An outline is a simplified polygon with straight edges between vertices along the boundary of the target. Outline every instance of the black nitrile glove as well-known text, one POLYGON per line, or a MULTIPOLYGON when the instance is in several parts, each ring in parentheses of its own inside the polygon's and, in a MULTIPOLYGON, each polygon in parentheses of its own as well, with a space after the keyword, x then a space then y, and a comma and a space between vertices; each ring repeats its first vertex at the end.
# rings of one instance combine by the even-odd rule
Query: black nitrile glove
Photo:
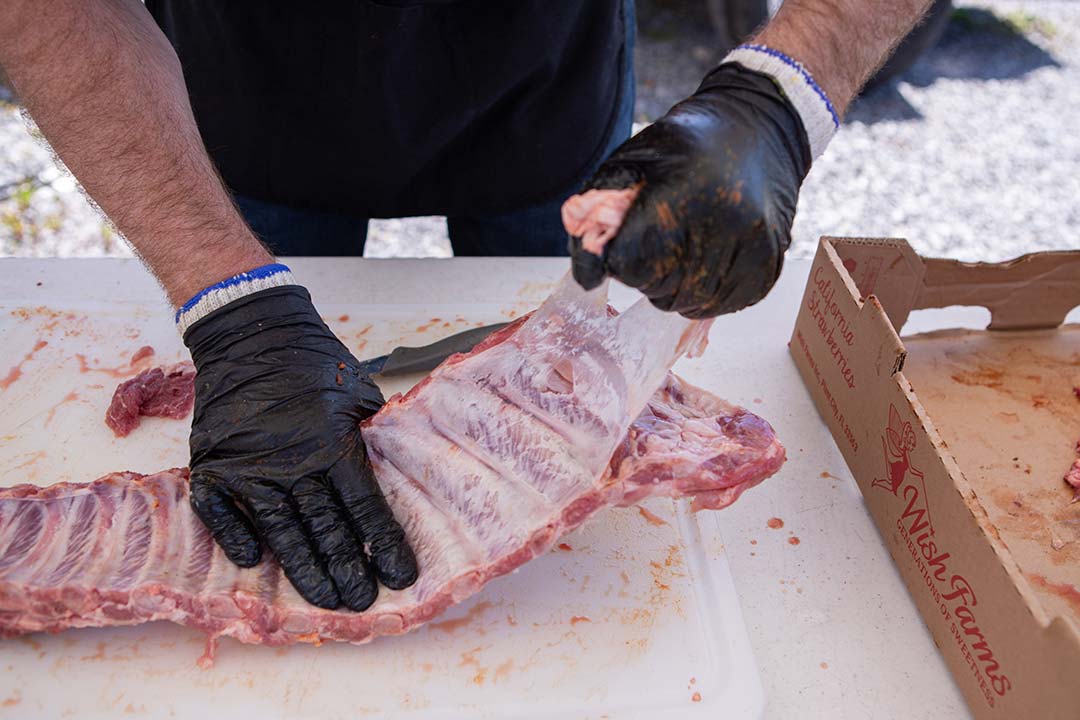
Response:
POLYGON ((359 422, 377 411, 384 401, 377 386, 358 370, 358 362, 321 319, 302 286, 287 286, 264 290, 232 302, 193 324, 184 336, 197 369, 195 406, 191 436, 191 505, 232 562, 247 568, 260 562, 260 540, 267 545, 298 592, 312 604, 330 609, 342 606, 359 611, 370 607, 378 593, 376 578, 389 588, 401 589, 415 582, 418 572, 415 557, 378 486, 360 433, 359 422))
POLYGON ((660 309, 678 312, 690 318, 703 318, 739 310, 760 301, 776 282, 788 244, 799 189, 812 161, 809 143, 799 115, 771 77, 729 62, 712 71, 693 95, 617 149, 586 184, 585 189, 621 189, 640 184, 641 188, 617 235, 608 242, 601 258, 583 250, 579 237, 571 241, 574 277, 585 289, 593 289, 608 274, 641 291, 660 309))

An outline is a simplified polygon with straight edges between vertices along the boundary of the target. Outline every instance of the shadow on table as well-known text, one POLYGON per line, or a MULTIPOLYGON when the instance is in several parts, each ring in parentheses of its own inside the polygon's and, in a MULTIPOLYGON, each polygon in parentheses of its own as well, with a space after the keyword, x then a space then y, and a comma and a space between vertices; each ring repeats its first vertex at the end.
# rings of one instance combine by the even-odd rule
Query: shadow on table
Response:
POLYGON ((1003 17, 985 9, 965 7, 955 10, 941 40, 895 81, 867 92, 851 107, 846 120, 871 124, 880 121, 901 121, 921 119, 921 114, 904 97, 897 87, 898 80, 920 88, 928 87, 940 79, 981 81, 1018 79, 1035 70, 1045 67, 1060 67, 1060 63, 1048 52, 1030 39, 1029 35, 1052 36, 1056 31, 1050 21, 1025 13, 1011 13, 1003 17))

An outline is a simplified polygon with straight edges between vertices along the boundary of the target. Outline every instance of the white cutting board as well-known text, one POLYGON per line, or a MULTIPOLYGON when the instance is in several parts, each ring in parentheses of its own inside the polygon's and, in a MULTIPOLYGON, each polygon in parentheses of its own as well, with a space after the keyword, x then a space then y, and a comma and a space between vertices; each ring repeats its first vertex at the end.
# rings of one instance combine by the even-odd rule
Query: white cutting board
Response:
MULTIPOLYGON (((684 504, 658 499, 646 504, 654 519, 634 508, 605 510, 562 542, 560 548, 497 581, 429 626, 400 638, 383 638, 365 646, 333 644, 272 649, 223 640, 213 669, 201 670, 195 664, 205 641, 199 632, 162 623, 129 628, 72 631, 0 642, 0 717, 33 718, 143 716, 155 717, 316 718, 755 718, 764 715, 762 691, 714 513, 690 514, 684 504)), ((148 343, 158 351, 151 363, 171 362, 188 357, 152 287, 134 263, 100 264, 116 296, 108 303, 81 299, 68 287, 70 268, 56 262, 38 278, 13 278, 0 267, 0 387, 0 485, 87 481, 115 469, 148 472, 186 464, 188 421, 150 419, 125 439, 116 439, 101 421, 115 385, 148 363, 130 367, 131 353, 148 343)), ((487 303, 457 304, 431 296, 424 303, 361 304, 362 292, 329 292, 308 280, 326 320, 361 359, 403 343, 421 344, 466 327, 508 319, 535 306, 555 278, 549 274, 487 303)), ((408 387, 415 377, 384 384, 386 394, 408 387)))

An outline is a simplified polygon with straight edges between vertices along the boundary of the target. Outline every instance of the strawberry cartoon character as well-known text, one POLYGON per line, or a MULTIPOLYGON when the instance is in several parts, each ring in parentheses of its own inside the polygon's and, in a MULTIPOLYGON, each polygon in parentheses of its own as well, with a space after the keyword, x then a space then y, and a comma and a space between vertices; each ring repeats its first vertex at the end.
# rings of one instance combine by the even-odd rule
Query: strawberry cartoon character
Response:
POLYGON ((910 453, 916 447, 916 437, 910 422, 903 422, 895 407, 890 404, 889 423, 882 441, 887 471, 887 478, 873 480, 872 486, 884 488, 896 496, 908 472, 921 479, 924 477, 923 473, 911 465, 910 453))

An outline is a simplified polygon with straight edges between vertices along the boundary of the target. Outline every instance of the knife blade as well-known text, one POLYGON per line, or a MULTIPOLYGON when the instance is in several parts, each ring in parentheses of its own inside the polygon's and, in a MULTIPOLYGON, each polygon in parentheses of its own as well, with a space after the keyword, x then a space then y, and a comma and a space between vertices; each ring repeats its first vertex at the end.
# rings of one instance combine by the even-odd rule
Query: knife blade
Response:
POLYGON ((493 332, 507 326, 510 323, 497 323, 490 325, 470 329, 448 336, 428 345, 418 346, 400 346, 393 349, 390 353, 359 362, 361 371, 369 375, 391 376, 432 370, 452 354, 468 352, 493 332))

